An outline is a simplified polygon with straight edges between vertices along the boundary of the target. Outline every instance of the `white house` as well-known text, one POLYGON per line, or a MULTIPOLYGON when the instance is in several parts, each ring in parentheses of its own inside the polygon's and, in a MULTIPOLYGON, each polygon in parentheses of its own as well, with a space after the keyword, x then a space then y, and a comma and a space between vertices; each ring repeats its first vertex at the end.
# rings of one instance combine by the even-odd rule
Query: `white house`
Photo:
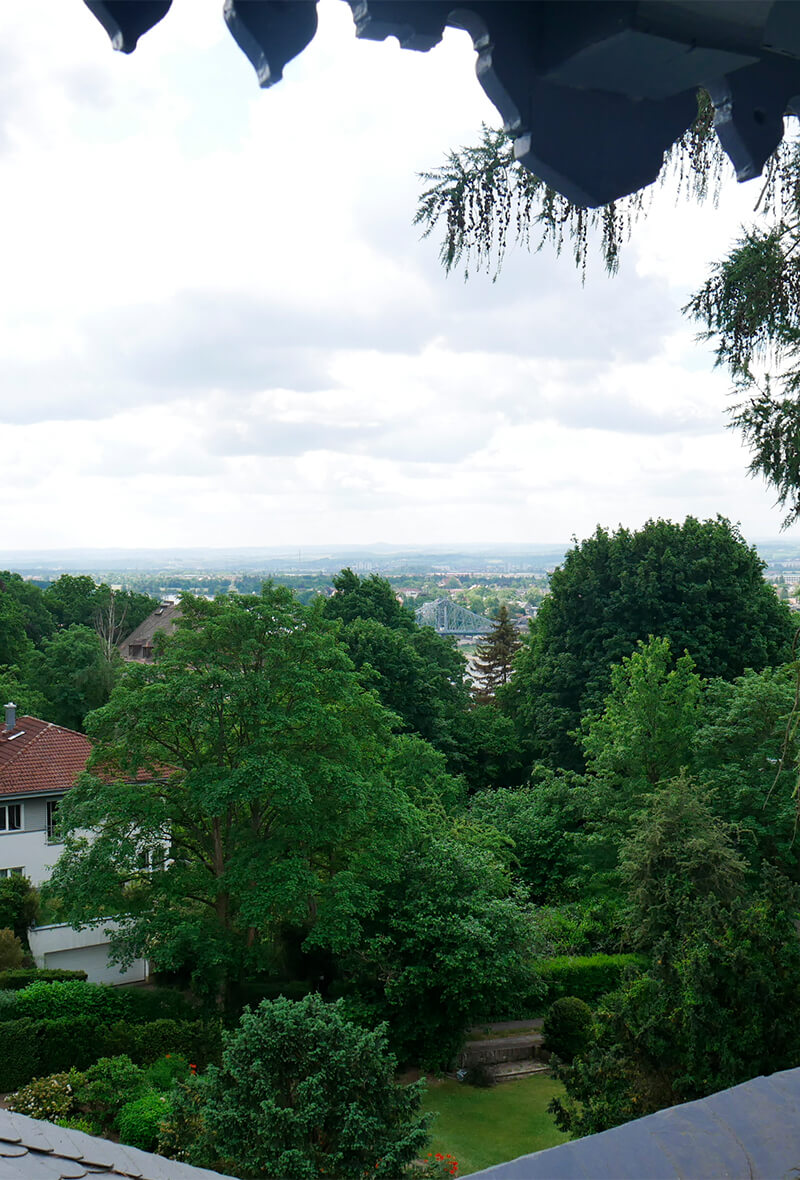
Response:
MULTIPOLYGON (((0 730, 0 877, 18 874, 28 877, 35 886, 47 881, 62 849, 56 819, 59 802, 84 770, 91 751, 91 744, 84 734, 29 716, 16 717, 16 706, 5 705, 5 724, 0 730)), ((84 969, 91 981, 117 983, 142 981, 147 975, 147 964, 139 959, 124 972, 108 962, 108 939, 104 931, 115 924, 108 920, 78 932, 63 924, 35 928, 30 934, 31 950, 39 967, 84 969)))

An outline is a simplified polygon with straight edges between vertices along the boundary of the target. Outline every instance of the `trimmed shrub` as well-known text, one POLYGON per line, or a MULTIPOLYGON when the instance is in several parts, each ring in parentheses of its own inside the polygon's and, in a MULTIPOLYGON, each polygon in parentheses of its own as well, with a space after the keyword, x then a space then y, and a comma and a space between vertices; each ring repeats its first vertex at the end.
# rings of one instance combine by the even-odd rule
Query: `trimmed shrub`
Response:
POLYGON ((17 1020, 0 1022, 0 1042, 4 1050, 0 1054, 0 1092, 6 1092, 15 1090, 43 1072, 39 1067, 37 1026, 32 1020, 17 1020))
POLYGON ((127 1005, 125 993, 109 985, 96 984, 78 980, 51 982, 37 980, 15 993, 15 1015, 20 1018, 28 1017, 42 1020, 66 1018, 74 1019, 88 1017, 98 1022, 109 1023, 125 1018, 127 1005))
POLYGON ((54 1121, 60 1118, 66 1118, 75 1113, 76 1099, 76 1091, 82 1079, 82 1075, 78 1071, 73 1070, 36 1079, 7 1096, 7 1105, 9 1109, 35 1119, 54 1121))
POLYGON ((567 996, 555 1001, 546 1014, 543 1025, 544 1042, 542 1046, 569 1064, 575 1056, 580 1055, 593 1038, 593 1017, 591 1009, 583 1000, 572 996, 567 996))
POLYGON ((188 1021, 158 1020, 144 1024, 130 1026, 121 1021, 106 1031, 109 1050, 113 1055, 125 1053, 138 1063, 148 1064, 168 1053, 178 1053, 199 1068, 218 1059, 221 1053, 221 1025, 219 1021, 188 1021))
POLYGON ((122 1055, 115 1057, 104 1057, 88 1068, 75 1088, 75 1099, 80 1110, 107 1130, 115 1128, 120 1110, 123 1106, 141 1097, 148 1090, 144 1071, 126 1056, 122 1055))
POLYGON ((77 1019, 37 1020, 25 1018, 16 1020, 0 1020, 0 1043, 4 1047, 0 1057, 0 1092, 14 1090, 32 1079, 72 1068, 86 1069, 103 1057, 128 1056, 135 1064, 148 1064, 169 1052, 180 1054, 196 1065, 202 1066, 219 1057, 221 1050, 221 1027, 219 1021, 195 1022, 164 1020, 129 1026, 123 1020, 111 1025, 98 1023, 90 1018, 77 1019))
POLYGON ((21 941, 10 928, 0 929, 0 969, 17 969, 22 966, 25 956, 21 941))
POLYGON ((563 956, 539 962, 536 967, 536 973, 546 986, 546 1000, 550 1003, 567 996, 577 997, 592 1006, 604 995, 617 989, 625 979, 646 969, 648 962, 644 956, 629 954, 608 955, 598 954, 590 956, 563 956))
POLYGON ((71 1129, 82 1132, 89 1135, 98 1136, 101 1134, 101 1129, 98 1125, 83 1117, 65 1117, 52 1120, 55 1124, 66 1129, 71 1129))
POLYGON ((120 1111, 118 1121, 120 1142, 150 1152, 156 1151, 161 1127, 168 1113, 168 1101, 165 1095, 156 1093, 148 1093, 124 1105, 120 1111))
POLYGON ((0 990, 19 990, 25 988, 33 982, 59 982, 75 980, 86 981, 87 975, 85 971, 76 971, 53 969, 21 968, 19 969, 0 970, 0 990))

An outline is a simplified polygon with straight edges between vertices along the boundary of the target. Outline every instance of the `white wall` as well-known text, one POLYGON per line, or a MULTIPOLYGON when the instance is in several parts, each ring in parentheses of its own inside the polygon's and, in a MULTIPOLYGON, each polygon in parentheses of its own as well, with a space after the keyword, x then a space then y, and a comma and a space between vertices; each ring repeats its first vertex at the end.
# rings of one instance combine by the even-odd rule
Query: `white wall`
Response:
POLYGON ((148 979, 148 965, 145 960, 137 959, 124 971, 119 966, 108 962, 108 938, 105 931, 116 928, 116 923, 110 920, 105 921, 78 931, 65 924, 35 927, 28 933, 31 952, 38 967, 54 969, 85 970, 90 982, 114 984, 139 982, 148 979))
POLYGON ((33 885, 40 885, 51 876, 53 867, 63 850, 63 845, 47 843, 45 831, 15 831, 0 834, 0 869, 21 867, 33 885))

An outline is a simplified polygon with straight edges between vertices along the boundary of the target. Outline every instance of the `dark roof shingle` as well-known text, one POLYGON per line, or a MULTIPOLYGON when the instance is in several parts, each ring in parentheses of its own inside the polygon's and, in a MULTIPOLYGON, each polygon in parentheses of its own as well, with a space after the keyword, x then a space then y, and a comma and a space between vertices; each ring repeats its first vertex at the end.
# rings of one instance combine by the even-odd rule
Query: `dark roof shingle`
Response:
POLYGON ((66 1129, 10 1111, 0 1109, 0 1180, 79 1180, 93 1176, 124 1177, 134 1180, 218 1180, 220 1174, 178 1162, 128 1146, 117 1144, 71 1129, 66 1129))

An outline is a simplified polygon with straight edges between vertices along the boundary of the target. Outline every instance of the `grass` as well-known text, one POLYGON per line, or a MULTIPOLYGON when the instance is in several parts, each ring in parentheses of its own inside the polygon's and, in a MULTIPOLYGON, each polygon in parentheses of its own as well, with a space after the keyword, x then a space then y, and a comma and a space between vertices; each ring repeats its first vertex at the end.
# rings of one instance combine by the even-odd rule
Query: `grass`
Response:
POLYGON ((452 1154, 459 1162, 459 1177, 499 1163, 564 1142, 568 1137, 558 1131, 547 1108, 551 1098, 562 1092, 561 1084, 548 1075, 538 1075, 527 1079, 504 1083, 490 1089, 479 1089, 449 1080, 430 1086, 423 1101, 423 1110, 437 1113, 432 1125, 431 1144, 427 1150, 452 1154))

